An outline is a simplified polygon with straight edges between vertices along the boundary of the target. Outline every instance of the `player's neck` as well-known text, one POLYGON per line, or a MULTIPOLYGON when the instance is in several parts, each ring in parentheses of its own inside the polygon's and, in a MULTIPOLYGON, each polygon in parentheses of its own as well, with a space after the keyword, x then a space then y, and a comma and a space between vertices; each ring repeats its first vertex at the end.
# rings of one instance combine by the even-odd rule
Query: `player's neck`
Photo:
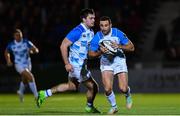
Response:
POLYGON ((86 29, 90 29, 90 27, 86 25, 86 24, 82 22, 82 23, 86 29))
POLYGON ((21 43, 22 41, 22 39, 18 39, 17 41, 15 38, 14 42, 15 40, 15 43, 21 43))
POLYGON ((104 36, 110 36, 112 31, 111 32, 111 28, 107 33, 104 33, 102 32, 104 36))

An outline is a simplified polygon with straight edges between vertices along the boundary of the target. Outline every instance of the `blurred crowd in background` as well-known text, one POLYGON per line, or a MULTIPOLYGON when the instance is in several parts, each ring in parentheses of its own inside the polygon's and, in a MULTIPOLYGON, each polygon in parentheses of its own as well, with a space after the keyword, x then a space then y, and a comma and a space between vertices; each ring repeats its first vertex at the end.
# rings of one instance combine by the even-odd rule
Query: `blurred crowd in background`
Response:
POLYGON ((164 52, 164 60, 166 61, 170 61, 175 62, 180 61, 180 12, 179 10, 179 15, 176 19, 172 20, 171 24, 172 26, 171 32, 170 33, 169 31, 170 35, 169 39, 170 38, 169 40, 168 38, 168 31, 164 25, 160 25, 158 29, 156 34, 154 43, 153 50, 159 52, 164 52))
MULTIPOLYGON (((86 7, 93 8, 96 14, 96 23, 94 29, 95 33, 99 29, 98 20, 103 15, 107 15, 111 17, 113 25, 123 31, 135 45, 136 49, 135 53, 127 54, 127 58, 131 59, 131 61, 135 61, 141 58, 141 49, 140 45, 143 44, 143 38, 141 35, 143 31, 144 22, 147 20, 147 16, 155 6, 158 1, 150 0, 12 0, 0 0, 0 53, 1 51, 0 59, 1 63, 5 63, 4 56, 2 55, 6 46, 8 42, 12 40, 12 33, 14 28, 19 28, 23 30, 24 36, 30 40, 38 47, 40 51, 39 55, 32 57, 34 58, 33 62, 40 63, 51 63, 62 62, 61 57, 59 50, 59 46, 61 42, 66 35, 68 31, 72 29, 74 26, 79 24, 80 22, 79 14, 82 9, 86 7)), ((180 35, 179 30, 180 26, 180 17, 172 24, 174 25, 173 34, 173 40, 170 44, 166 42, 160 45, 164 46, 155 45, 155 50, 159 49, 163 50, 170 45, 174 47, 179 46, 180 42, 180 35)), ((159 32, 161 38, 164 41, 165 38, 162 32, 164 28, 160 28, 159 32)), ((177 53, 180 53, 179 48, 177 53)), ((177 55, 179 59, 180 56, 177 55)), ((162 42, 162 40, 159 41, 162 42)))

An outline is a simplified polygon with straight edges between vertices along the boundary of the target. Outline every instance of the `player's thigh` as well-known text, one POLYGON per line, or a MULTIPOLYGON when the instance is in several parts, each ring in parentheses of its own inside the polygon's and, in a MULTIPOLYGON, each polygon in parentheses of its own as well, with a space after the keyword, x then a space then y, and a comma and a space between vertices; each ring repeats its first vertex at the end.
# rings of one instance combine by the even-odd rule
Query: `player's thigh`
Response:
POLYGON ((69 88, 77 90, 79 86, 80 83, 76 77, 73 77, 69 78, 68 84, 69 88))
POLYGON ((25 78, 21 77, 21 79, 24 84, 28 84, 28 80, 25 78))
POLYGON ((101 71, 102 75, 102 81, 105 89, 112 89, 113 83, 113 77, 114 79, 113 71, 111 70, 104 70, 102 73, 101 71))
POLYGON ((91 77, 92 78, 89 78, 86 80, 81 83, 83 84, 89 89, 98 89, 98 85, 96 81, 91 77))
POLYGON ((32 73, 27 69, 25 69, 21 74, 21 76, 29 81, 34 81, 34 77, 32 73))

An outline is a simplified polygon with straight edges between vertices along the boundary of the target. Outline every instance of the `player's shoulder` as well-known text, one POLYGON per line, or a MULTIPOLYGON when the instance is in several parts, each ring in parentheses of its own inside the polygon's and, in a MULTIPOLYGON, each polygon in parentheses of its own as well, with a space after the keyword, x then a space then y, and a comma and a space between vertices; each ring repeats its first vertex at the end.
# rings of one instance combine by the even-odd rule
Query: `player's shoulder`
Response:
POLYGON ((11 46, 16 44, 14 43, 16 42, 12 41, 10 42, 9 42, 7 46, 11 46))
POLYGON ((117 28, 112 28, 112 35, 122 37, 126 36, 126 34, 124 32, 117 28))
POLYGON ((74 28, 73 29, 72 31, 80 32, 81 33, 85 31, 84 27, 80 24, 78 25, 74 28))
POLYGON ((100 31, 96 32, 96 33, 94 37, 95 38, 102 39, 103 37, 103 35, 101 31, 100 31))
POLYGON ((119 33, 124 34, 122 33, 124 32, 119 29, 115 27, 112 28, 112 33, 119 33))
POLYGON ((23 40, 23 43, 26 43, 30 41, 28 38, 23 38, 22 42, 23 40))
POLYGON ((24 43, 25 41, 29 41, 29 39, 27 38, 23 38, 24 43))

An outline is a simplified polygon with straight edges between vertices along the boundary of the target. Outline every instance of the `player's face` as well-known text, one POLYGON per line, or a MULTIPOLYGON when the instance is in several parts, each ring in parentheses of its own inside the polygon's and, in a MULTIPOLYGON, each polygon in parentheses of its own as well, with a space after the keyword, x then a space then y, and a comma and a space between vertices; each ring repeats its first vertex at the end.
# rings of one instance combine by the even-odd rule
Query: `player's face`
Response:
POLYGON ((14 38, 17 42, 21 41, 22 37, 22 33, 21 32, 18 32, 14 33, 14 38))
POLYGON ((89 14, 85 19, 84 17, 83 21, 88 28, 90 28, 94 26, 95 18, 95 14, 89 14))
POLYGON ((112 24, 110 24, 108 20, 104 21, 100 21, 100 28, 103 34, 105 35, 109 34, 110 30, 111 30, 112 24))

